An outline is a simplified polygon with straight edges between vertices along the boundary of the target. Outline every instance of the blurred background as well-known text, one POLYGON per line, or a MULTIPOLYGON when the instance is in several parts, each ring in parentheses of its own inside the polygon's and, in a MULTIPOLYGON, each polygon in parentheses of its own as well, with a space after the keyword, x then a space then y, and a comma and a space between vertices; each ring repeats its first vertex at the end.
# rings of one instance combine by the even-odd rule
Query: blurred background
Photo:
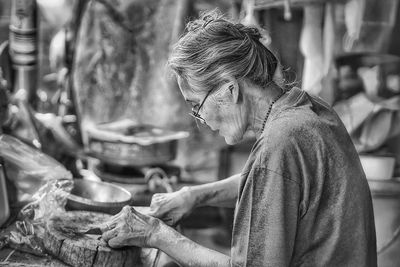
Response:
MULTIPOLYGON (((283 78, 288 82, 322 98, 334 108, 344 123, 359 153, 373 196, 378 238, 379 266, 398 266, 400 259, 400 186, 400 37, 399 4, 397 0, 0 0, 0 119, 3 136, 0 143, 0 156, 4 158, 9 206, 19 207, 31 196, 43 181, 36 162, 43 155, 59 163, 76 179, 108 182, 126 188, 132 195, 132 204, 139 206, 149 205, 151 197, 155 192, 170 192, 187 185, 215 181, 240 172, 255 139, 250 135, 239 145, 227 146, 223 139, 206 127, 197 125, 187 113, 191 110, 186 104, 173 77, 166 68, 166 61, 173 45, 184 31, 185 24, 204 11, 217 8, 233 20, 262 28, 265 35, 263 42, 280 58, 283 78)), ((229 209, 200 208, 183 223, 186 234, 209 246, 225 252, 229 250, 233 211, 229 209)))

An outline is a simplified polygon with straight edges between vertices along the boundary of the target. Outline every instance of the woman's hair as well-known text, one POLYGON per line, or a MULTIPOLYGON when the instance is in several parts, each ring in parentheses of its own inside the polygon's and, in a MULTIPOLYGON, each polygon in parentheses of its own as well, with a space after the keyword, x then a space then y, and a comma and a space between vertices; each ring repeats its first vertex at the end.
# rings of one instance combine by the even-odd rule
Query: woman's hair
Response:
POLYGON ((187 31, 176 44, 171 52, 168 64, 173 71, 187 82, 192 90, 208 91, 223 83, 227 77, 239 79, 245 78, 257 85, 264 87, 273 81, 273 77, 278 65, 278 61, 274 54, 259 41, 263 37, 258 29, 254 27, 249 27, 239 23, 234 23, 224 18, 218 10, 214 10, 201 15, 199 19, 189 22, 186 27, 187 31))

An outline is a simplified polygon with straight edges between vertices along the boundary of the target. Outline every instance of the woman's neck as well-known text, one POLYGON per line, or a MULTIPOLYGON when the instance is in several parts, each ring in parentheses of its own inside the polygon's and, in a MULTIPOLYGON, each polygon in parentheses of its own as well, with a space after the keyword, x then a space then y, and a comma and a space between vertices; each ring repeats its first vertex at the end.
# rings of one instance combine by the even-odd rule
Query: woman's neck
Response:
POLYGON ((282 90, 279 86, 272 82, 268 87, 262 88, 263 87, 253 86, 249 85, 245 86, 245 96, 247 100, 247 104, 249 112, 248 119, 249 125, 247 130, 254 132, 257 138, 261 135, 264 122, 267 116, 269 108, 274 100, 282 94, 282 90))

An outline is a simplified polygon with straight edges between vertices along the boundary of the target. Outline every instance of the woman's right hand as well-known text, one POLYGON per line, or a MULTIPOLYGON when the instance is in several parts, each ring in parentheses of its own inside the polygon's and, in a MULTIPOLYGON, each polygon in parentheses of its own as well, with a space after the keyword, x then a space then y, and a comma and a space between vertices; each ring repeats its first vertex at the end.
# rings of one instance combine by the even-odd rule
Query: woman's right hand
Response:
POLYGON ((193 194, 190 194, 190 190, 188 187, 184 187, 178 191, 171 193, 160 193, 154 194, 151 201, 149 215, 158 218, 162 220, 168 225, 172 226, 177 224, 180 220, 190 214, 195 207, 195 200, 193 194))

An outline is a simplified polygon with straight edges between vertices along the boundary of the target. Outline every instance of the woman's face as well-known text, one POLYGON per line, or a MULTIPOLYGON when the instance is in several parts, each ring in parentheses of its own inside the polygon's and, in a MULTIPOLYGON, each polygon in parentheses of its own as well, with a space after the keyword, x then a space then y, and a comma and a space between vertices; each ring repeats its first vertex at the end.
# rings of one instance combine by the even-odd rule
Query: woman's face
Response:
POLYGON ((186 101, 192 106, 193 110, 197 111, 202 102, 203 103, 199 111, 200 116, 210 128, 214 131, 218 130, 220 135, 224 137, 227 144, 235 144, 242 140, 247 126, 246 118, 244 110, 241 104, 236 101, 229 87, 229 84, 223 85, 219 88, 213 89, 207 96, 207 92, 195 92, 190 89, 186 81, 178 77, 178 83, 181 91, 186 101))

